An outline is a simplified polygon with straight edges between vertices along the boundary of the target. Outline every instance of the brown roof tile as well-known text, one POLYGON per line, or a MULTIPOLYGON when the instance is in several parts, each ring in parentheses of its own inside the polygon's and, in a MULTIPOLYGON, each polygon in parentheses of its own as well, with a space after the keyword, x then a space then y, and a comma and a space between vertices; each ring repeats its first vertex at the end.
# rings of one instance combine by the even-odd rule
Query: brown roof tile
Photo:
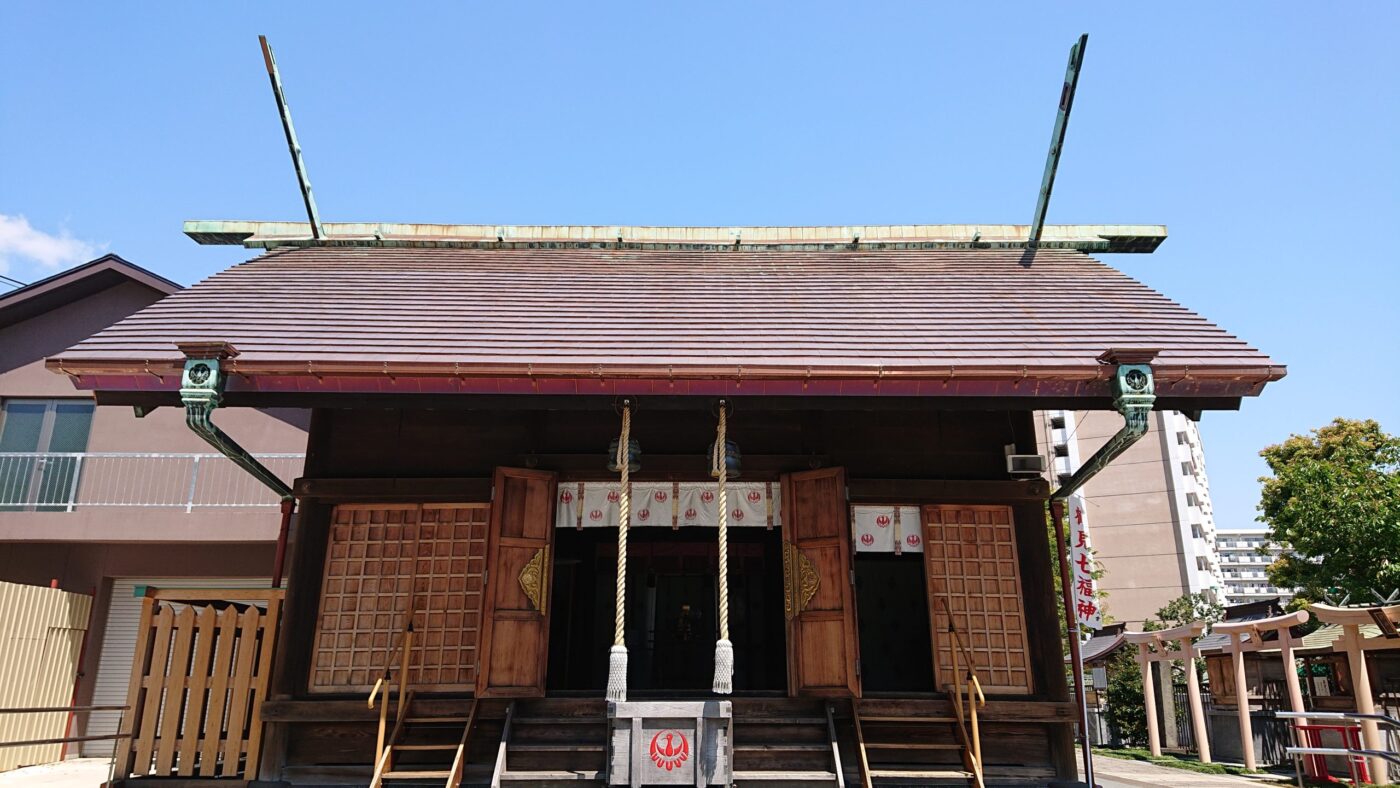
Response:
POLYGON ((1253 388, 1283 375, 1283 368, 1239 339, 1122 273, 1080 252, 1041 250, 1030 265, 1017 250, 796 251, 683 251, 604 249, 454 249, 325 247, 273 252, 240 265, 156 303, 57 356, 49 365, 72 374, 116 374, 180 363, 176 342, 225 341, 239 349, 235 367, 245 375, 305 373, 328 375, 400 370, 407 374, 654 377, 879 375, 895 377, 1000 376, 1084 378, 1104 370, 1096 358, 1110 347, 1157 348, 1158 379, 1230 379, 1253 388))

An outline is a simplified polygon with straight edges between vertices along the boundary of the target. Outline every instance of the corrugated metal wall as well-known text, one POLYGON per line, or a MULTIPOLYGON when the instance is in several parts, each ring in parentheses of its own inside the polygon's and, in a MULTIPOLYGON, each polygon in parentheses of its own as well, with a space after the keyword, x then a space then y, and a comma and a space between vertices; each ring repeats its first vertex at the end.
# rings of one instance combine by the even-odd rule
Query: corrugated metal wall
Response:
MULTIPOLYGON (((89 624, 93 597, 49 588, 0 582, 0 708, 26 708, 70 705, 84 636, 89 624)), ((0 715, 0 741, 19 741, 64 737, 69 714, 59 713, 0 715)), ((26 765, 56 761, 62 756, 63 744, 0 748, 0 772, 26 765)))
MULTIPOLYGON (((141 599, 134 595, 137 586, 153 586, 161 588, 268 588, 271 578, 221 578, 215 577, 187 578, 117 578, 113 582, 98 659, 92 706, 126 705, 141 614, 141 599)), ((85 735, 103 735, 118 731, 120 712, 92 712, 85 735)), ((109 740, 82 743, 82 755, 89 757, 110 757, 113 751, 113 742, 109 740)))

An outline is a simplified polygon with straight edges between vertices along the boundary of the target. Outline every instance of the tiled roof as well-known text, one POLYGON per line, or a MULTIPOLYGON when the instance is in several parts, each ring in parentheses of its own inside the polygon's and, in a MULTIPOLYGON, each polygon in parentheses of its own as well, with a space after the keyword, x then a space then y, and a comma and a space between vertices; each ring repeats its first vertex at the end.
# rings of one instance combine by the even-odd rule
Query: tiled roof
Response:
POLYGON ((715 251, 585 248, 501 249, 316 247, 270 252, 162 300, 50 360, 50 367, 73 374, 110 375, 169 369, 182 361, 176 341, 226 341, 241 351, 233 365, 243 375, 306 374, 321 376, 379 374, 523 377, 748 378, 870 377, 884 381, 982 378, 1012 381, 1108 379, 1097 357, 1109 348, 1155 348, 1157 384, 1181 396, 1248 396, 1284 374, 1284 367, 1205 319, 1083 252, 1002 250, 798 251, 764 250, 715 251))

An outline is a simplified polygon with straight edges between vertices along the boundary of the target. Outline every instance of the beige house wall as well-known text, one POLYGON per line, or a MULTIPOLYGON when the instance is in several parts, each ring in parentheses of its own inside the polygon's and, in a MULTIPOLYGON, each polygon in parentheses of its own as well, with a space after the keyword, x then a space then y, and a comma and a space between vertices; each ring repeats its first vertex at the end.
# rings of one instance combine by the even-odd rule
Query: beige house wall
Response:
MULTIPOLYGON (((77 704, 90 702, 113 581, 117 578, 188 577, 193 586, 203 577, 268 577, 271 573, 280 516, 277 506, 253 508, 197 508, 187 513, 183 507, 80 506, 73 511, 0 511, 0 581, 47 587, 52 582, 67 591, 91 596, 93 625, 78 681, 77 704)), ((161 298, 165 294, 135 281, 128 281, 0 329, 0 399, 91 399, 91 394, 76 388, 67 376, 45 370, 43 360, 161 298)), ((139 420, 130 407, 98 406, 94 412, 87 452, 212 454, 215 450, 187 429, 181 408, 161 407, 139 420)), ((215 422, 253 453, 304 454, 308 411, 231 409, 218 411, 215 422)), ((173 463, 137 465, 139 478, 161 485, 161 473, 186 479, 187 470, 173 463)), ((75 688, 71 674, 57 705, 67 705, 75 688)), ((84 715, 76 715, 71 734, 84 735, 84 715)))

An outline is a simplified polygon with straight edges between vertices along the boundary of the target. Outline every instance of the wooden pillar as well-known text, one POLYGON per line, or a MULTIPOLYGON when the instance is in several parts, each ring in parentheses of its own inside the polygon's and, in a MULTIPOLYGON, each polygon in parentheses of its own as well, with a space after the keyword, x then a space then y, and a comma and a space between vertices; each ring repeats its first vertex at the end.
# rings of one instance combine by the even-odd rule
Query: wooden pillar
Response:
POLYGON ((1146 713, 1149 744, 1149 750, 1154 757, 1160 757, 1161 749, 1157 720, 1157 713, 1151 656, 1148 643, 1139 643, 1139 660, 1141 665, 1143 685, 1144 707, 1146 713))
MULTIPOLYGON (((1375 709, 1372 697, 1372 692, 1358 625, 1352 624, 1344 624, 1344 642, 1351 674, 1356 711, 1362 714, 1375 714, 1375 709)), ((1372 720, 1361 721, 1362 748, 1373 750, 1381 750, 1385 749, 1376 721, 1372 720)), ((1369 765, 1371 782, 1379 784, 1388 782, 1387 777, 1388 762, 1381 758, 1369 758, 1369 765)))
MULTIPOLYGON (((1294 655, 1294 644, 1291 634, 1287 629, 1278 632, 1286 684, 1289 694, 1291 711, 1300 713, 1306 711, 1298 674, 1296 659, 1294 655)), ((1295 718, 1293 722, 1297 725, 1305 725, 1308 721, 1304 718, 1295 718)))
POLYGON ((1195 665, 1192 638, 1181 638, 1181 643, 1187 686, 1187 694, 1192 723, 1194 739, 1197 747, 1199 760, 1203 763, 1212 763, 1209 740, 1199 688, 1199 682, 1195 665))
POLYGON ((1241 747, 1245 767, 1251 771, 1257 768, 1253 743, 1252 727, 1243 649, 1240 632, 1230 632, 1235 684, 1235 690, 1239 731, 1241 739, 1241 747))

